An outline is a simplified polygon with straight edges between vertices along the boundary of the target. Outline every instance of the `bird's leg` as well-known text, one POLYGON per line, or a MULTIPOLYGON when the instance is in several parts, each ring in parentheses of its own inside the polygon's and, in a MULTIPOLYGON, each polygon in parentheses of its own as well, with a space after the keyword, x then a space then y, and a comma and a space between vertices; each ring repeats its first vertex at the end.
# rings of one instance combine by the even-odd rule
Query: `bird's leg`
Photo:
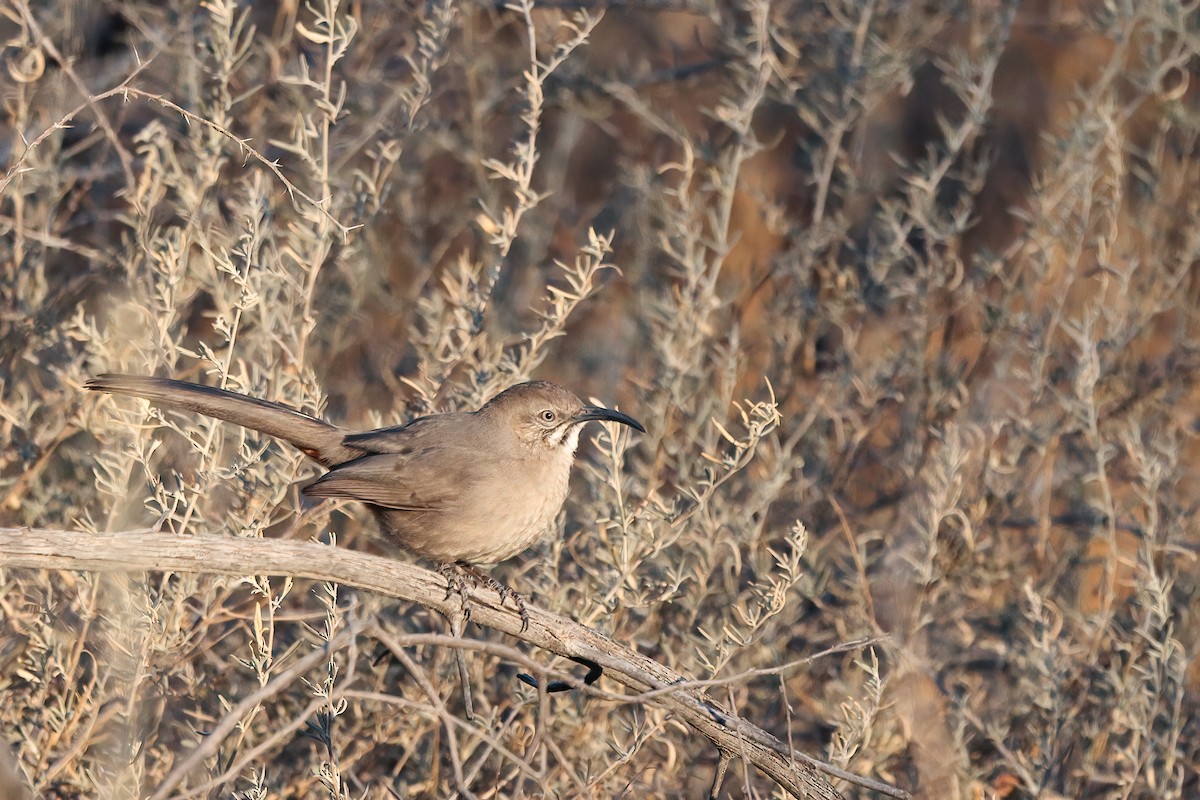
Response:
POLYGON ((464 574, 470 575, 461 569, 461 565, 456 563, 440 563, 438 569, 447 582, 447 588, 445 599, 449 599, 451 595, 455 593, 459 594, 463 621, 470 621, 470 598, 464 574))
POLYGON ((513 604, 522 619, 521 632, 526 631, 529 626, 530 616, 524 599, 520 594, 499 582, 473 565, 461 561, 456 563, 457 567, 480 583, 495 591, 499 595, 501 608, 510 596, 513 600, 513 604))

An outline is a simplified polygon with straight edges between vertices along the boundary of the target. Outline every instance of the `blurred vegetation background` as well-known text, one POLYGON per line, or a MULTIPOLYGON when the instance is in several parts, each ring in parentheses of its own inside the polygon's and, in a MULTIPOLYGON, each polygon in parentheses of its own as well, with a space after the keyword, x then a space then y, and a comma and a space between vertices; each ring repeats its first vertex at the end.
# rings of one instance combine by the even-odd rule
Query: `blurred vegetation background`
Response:
MULTIPOLYGON (((496 574, 536 603, 592 626, 695 678, 729 678, 715 696, 803 751, 926 797, 1182 798, 1198 796, 1198 393, 1200 14, 1180 2, 665 1, 493 5, 464 3, 3 0, 3 135, 0 140, 0 524, 112 530, 161 525, 163 535, 318 536, 377 550, 360 508, 303 505, 297 487, 315 471, 299 454, 250 432, 82 393, 82 380, 103 370, 153 373, 219 384, 363 428, 478 404, 504 386, 536 374, 633 413, 651 432, 635 439, 585 441, 560 531, 496 574), (758 676, 862 636, 879 642, 758 676)), ((427 611, 312 582, 5 570, 0 591, 0 727, 20 773, 41 797, 702 797, 720 757, 653 705, 556 696, 549 715, 498 655, 469 653, 477 723, 449 724, 461 706, 449 651, 422 646, 400 661, 353 624, 372 615, 390 632, 445 630, 427 611), (188 762, 208 732, 235 713, 237 726, 213 754, 188 762), (312 652, 303 677, 234 709, 312 652)), ((765 798, 777 788, 734 762, 724 794, 765 798)))

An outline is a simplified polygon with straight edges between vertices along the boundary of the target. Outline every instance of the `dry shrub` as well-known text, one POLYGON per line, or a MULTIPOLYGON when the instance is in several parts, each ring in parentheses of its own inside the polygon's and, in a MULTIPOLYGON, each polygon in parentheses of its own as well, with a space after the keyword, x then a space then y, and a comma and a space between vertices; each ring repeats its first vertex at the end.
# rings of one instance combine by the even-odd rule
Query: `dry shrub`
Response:
MULTIPOLYGON (((10 1, 4 10, 4 173, 0 183, 0 394, 2 523, 114 530, 161 524, 164 536, 336 536, 339 545, 377 548, 354 505, 302 505, 296 486, 315 472, 301 455, 249 431, 80 393, 81 381, 100 370, 151 372, 216 383, 364 427, 476 404, 534 372, 631 411, 651 432, 615 441, 597 429, 585 446, 560 528, 544 547, 495 571, 527 595, 697 678, 726 677, 719 698, 799 748, 929 797, 1183 797, 1197 794, 1197 464, 1198 69, 1196 20, 1177 4, 653 3, 596 9, 358 3, 181 5, 10 1), (861 636, 884 636, 879 644, 753 676, 861 636)), ((420 648, 399 659, 362 630, 367 617, 394 633, 443 629, 429 613, 335 586, 273 579, 6 571, 0 598, 0 724, 20 770, 42 797, 150 796, 181 763, 189 766, 173 796, 700 796, 720 759, 656 707, 558 696, 546 710, 497 655, 470 654, 478 726, 448 723, 460 702, 446 648, 420 648), (213 727, 236 712, 238 727, 212 758, 186 761, 213 727), (298 662, 304 679, 237 707, 298 662)), ((724 791, 762 797, 774 789, 760 774, 732 769, 724 791)))

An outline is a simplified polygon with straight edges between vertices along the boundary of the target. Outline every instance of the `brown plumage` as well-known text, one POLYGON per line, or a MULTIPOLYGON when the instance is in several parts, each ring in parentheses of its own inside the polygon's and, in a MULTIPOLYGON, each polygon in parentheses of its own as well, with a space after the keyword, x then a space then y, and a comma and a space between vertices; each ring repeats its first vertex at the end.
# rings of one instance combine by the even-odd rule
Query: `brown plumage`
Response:
POLYGON ((193 411, 247 427, 287 441, 330 470, 302 491, 313 498, 350 498, 364 503, 378 517, 383 533, 409 552, 444 563, 490 564, 510 558, 530 546, 552 524, 566 496, 570 469, 582 425, 590 420, 611 420, 645 431, 637 421, 621 412, 585 405, 570 391, 549 382, 527 382, 510 387, 475 412, 434 414, 403 425, 356 433, 275 403, 208 386, 162 378, 105 373, 85 383, 88 389, 139 397, 157 405, 193 411))
POLYGON ((87 389, 140 397, 156 405, 192 411, 234 423, 287 441, 330 470, 302 491, 315 498, 350 498, 364 503, 375 515, 385 536, 407 551, 439 562, 451 585, 464 594, 462 571, 488 584, 504 598, 511 593, 526 627, 529 619, 523 599, 472 566, 505 560, 528 548, 551 526, 564 501, 580 430, 588 420, 616 421, 644 432, 639 422, 620 412, 583 404, 573 393, 552 383, 537 381, 512 385, 475 412, 429 415, 400 426, 355 433, 279 404, 208 386, 176 380, 132 375, 103 374, 85 383, 87 389))

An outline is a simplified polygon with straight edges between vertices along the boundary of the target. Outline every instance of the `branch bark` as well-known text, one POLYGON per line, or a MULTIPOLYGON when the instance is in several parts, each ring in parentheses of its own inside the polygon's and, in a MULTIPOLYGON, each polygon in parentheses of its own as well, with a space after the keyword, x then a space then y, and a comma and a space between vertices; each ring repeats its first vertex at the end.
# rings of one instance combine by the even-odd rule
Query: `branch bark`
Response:
MULTIPOLYGON (((33 568, 105 572, 124 571, 184 572, 229 575, 274 575, 333 582, 416 603, 450 616, 461 612, 457 595, 446 598, 446 582, 440 575, 405 562, 311 542, 196 536, 185 537, 147 530, 112 533, 85 533, 80 531, 0 528, 0 568, 33 568)), ((842 797, 820 771, 892 797, 909 797, 906 793, 882 783, 847 773, 792 749, 767 732, 734 715, 698 688, 682 686, 680 690, 656 696, 652 701, 676 715, 725 753, 743 756, 792 795, 823 800, 842 797)), ((659 689, 684 680, 684 676, 575 621, 529 606, 529 628, 522 633, 520 615, 500 605, 494 591, 472 589, 471 621, 503 632, 564 657, 592 660, 603 667, 607 676, 635 692, 659 689)))

